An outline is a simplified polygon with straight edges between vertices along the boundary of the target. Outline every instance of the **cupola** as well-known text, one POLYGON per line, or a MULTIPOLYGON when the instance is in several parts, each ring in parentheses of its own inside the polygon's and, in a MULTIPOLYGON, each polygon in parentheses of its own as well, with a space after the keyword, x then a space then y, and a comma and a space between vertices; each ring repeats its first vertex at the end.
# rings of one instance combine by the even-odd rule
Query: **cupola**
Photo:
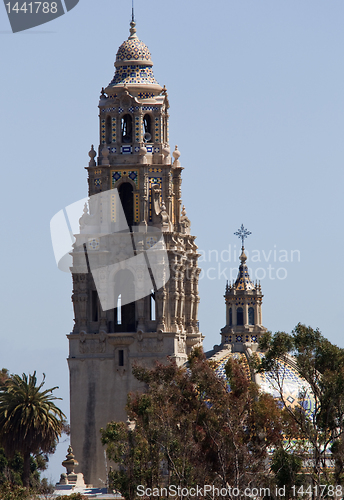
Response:
POLYGON ((231 344, 233 352, 244 350, 244 344, 252 345, 253 350, 257 349, 259 338, 262 333, 266 331, 262 324, 262 312, 261 308, 263 296, 260 283, 255 284, 251 281, 248 268, 246 263, 247 259, 244 246, 244 239, 252 233, 247 231, 242 224, 240 229, 234 234, 238 236, 242 239, 242 246, 240 258, 240 262, 237 279, 232 283, 227 282, 225 291, 226 313, 226 326, 221 330, 222 344, 231 344))

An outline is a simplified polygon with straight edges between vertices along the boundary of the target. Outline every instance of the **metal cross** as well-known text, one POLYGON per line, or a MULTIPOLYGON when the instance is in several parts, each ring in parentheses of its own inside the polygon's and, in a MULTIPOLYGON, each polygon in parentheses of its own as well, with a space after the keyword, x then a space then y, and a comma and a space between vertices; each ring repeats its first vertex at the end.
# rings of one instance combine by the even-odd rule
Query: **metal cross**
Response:
POLYGON ((251 232, 244 228, 244 225, 242 224, 240 229, 236 232, 233 234, 236 235, 242 239, 242 247, 244 247, 244 239, 248 237, 248 236, 252 234, 251 232))

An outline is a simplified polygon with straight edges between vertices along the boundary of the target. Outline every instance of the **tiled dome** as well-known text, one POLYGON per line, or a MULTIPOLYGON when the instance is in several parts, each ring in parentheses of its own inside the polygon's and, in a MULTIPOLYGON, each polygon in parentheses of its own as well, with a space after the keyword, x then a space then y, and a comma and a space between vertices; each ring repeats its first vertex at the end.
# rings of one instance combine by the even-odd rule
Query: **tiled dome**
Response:
POLYGON ((133 61, 131 60, 140 61, 147 61, 151 62, 151 55, 149 50, 147 46, 141 41, 137 38, 130 38, 123 42, 119 48, 116 57, 116 62, 133 61))
POLYGON ((240 291, 245 290, 253 290, 256 288, 255 287, 249 276, 248 268, 247 268, 246 264, 242 264, 241 266, 240 264, 238 276, 234 286, 236 290, 240 291))
MULTIPOLYGON (((280 360, 278 363, 278 374, 282 382, 283 394, 287 405, 292 407, 301 406, 308 416, 313 415, 315 408, 315 400, 309 385, 300 375, 291 360, 280 360)), ((210 357, 210 361, 214 361, 214 369, 218 376, 224 379, 228 383, 225 371, 225 366, 229 358, 240 361, 247 377, 251 379, 252 375, 249 366, 247 355, 242 352, 231 352, 225 349, 210 357)), ((280 399, 280 395, 279 390, 271 372, 267 372, 258 375, 256 380, 262 391, 271 394, 275 399, 280 399)), ((261 360, 265 354, 260 352, 255 352, 261 360)))
POLYGON ((115 64, 116 69, 114 77, 109 86, 134 84, 135 85, 158 85, 158 82, 155 80, 152 67, 153 65, 150 52, 147 46, 140 40, 138 38, 136 34, 135 22, 133 20, 130 24, 130 35, 128 39, 122 43, 117 52, 115 64))

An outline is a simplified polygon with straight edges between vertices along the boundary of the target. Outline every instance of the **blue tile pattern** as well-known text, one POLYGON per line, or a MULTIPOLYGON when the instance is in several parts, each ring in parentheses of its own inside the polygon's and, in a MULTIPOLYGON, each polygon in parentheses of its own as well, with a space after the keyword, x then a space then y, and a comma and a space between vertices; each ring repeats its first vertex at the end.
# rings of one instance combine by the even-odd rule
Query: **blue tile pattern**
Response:
POLYGON ((141 61, 147 61, 151 62, 151 55, 149 50, 147 46, 143 42, 136 38, 132 39, 129 39, 123 42, 119 48, 116 57, 116 62, 132 60, 141 61))
POLYGON ((254 284, 253 283, 250 279, 248 271, 246 264, 241 264, 239 267, 239 271, 237 279, 235 283, 234 288, 238 291, 250 290, 254 290, 255 288, 254 284))
POLYGON ((218 376, 223 379, 226 380, 228 388, 230 389, 229 383, 226 378, 225 368, 226 364, 229 359, 234 359, 240 361, 243 367, 245 373, 248 378, 251 379, 250 369, 248 363, 245 353, 235 353, 223 351, 224 354, 222 358, 215 360, 215 371, 218 376))
POLYGON ((150 92, 141 92, 137 94, 140 99, 145 99, 152 98, 154 97, 154 93, 150 92))
MULTIPOLYGON (((278 366, 278 375, 282 389, 284 401, 292 407, 301 406, 309 417, 313 417, 315 406, 315 401, 314 396, 308 383, 301 377, 296 368, 286 361, 279 361, 278 366)), ((215 364, 215 371, 219 377, 226 379, 225 368, 228 358, 240 360, 243 365, 247 377, 251 378, 250 368, 245 354, 238 352, 233 353, 223 349, 223 356, 216 359, 210 358, 215 364)), ((275 376, 272 372, 267 372, 260 375, 260 387, 262 391, 272 395, 275 399, 280 399, 280 393, 275 376)), ((256 352, 261 360, 264 356, 262 352, 256 352)), ((230 388, 227 380, 228 389, 230 388)))
POLYGON ((125 65, 117 68, 113 79, 109 85, 126 84, 158 84, 154 77, 153 71, 150 66, 136 65, 125 65))
POLYGON ((102 114, 106 112, 115 112, 116 110, 116 108, 114 107, 108 107, 110 108, 105 108, 101 109, 101 112, 102 114))
POLYGON ((138 188, 138 171, 118 170, 116 171, 111 171, 112 187, 113 188, 118 180, 120 180, 123 175, 126 176, 133 181, 136 185, 138 188))
POLYGON ((104 144, 105 144, 105 140, 106 134, 105 130, 106 128, 105 123, 105 119, 101 119, 101 143, 104 144))
MULTIPOLYGON (((306 414, 311 417, 314 412, 315 402, 313 394, 309 385, 300 375, 296 369, 290 363, 283 361, 279 361, 277 373, 268 372, 261 374, 261 382, 260 386, 263 391, 272 394, 275 398, 280 399, 280 392, 279 387, 283 388, 282 389, 284 399, 293 407, 298 405, 302 406, 306 414)), ((261 359, 264 355, 261 353, 257 353, 261 359)))
POLYGON ((132 146, 122 146, 121 149, 122 154, 131 154, 132 152, 132 146))

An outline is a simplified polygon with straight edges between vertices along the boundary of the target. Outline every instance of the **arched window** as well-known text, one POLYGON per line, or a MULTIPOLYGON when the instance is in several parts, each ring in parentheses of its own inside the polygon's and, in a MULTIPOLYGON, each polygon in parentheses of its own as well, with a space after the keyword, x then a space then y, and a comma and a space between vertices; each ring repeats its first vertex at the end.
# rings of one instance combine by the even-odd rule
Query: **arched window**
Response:
POLYGON ((248 320, 249 325, 254 325, 254 308, 252 307, 251 306, 248 310, 248 319, 249 321, 248 320))
POLYGON ((156 319, 156 310, 155 295, 154 290, 151 290, 150 299, 150 320, 155 321, 156 319))
POLYGON ((229 326, 232 326, 233 321, 232 320, 232 309, 230 306, 229 311, 229 326))
POLYGON ((122 142, 125 143, 131 143, 132 141, 132 119, 131 115, 127 114, 125 114, 121 119, 121 124, 122 142))
POLYGON ((125 182, 120 185, 119 190, 119 195, 128 226, 131 228, 133 224, 134 220, 133 196, 133 187, 129 182, 125 182))
POLYGON ((245 324, 244 323, 243 308, 242 307, 238 307, 237 310, 237 325, 241 326, 241 325, 245 324))
POLYGON ((107 144, 111 144, 112 140, 112 127, 111 118, 109 115, 106 120, 106 142, 107 144))
POLYGON ((114 332, 131 332, 135 331, 136 325, 135 298, 135 291, 134 278, 132 274, 129 270, 120 270, 115 276, 114 283, 115 291, 114 296, 117 297, 115 304, 118 306, 114 310, 113 316, 114 320, 114 332))
POLYGON ((151 117, 149 114, 145 114, 143 118, 143 122, 144 140, 146 142, 151 142, 152 138, 151 123, 151 117))

